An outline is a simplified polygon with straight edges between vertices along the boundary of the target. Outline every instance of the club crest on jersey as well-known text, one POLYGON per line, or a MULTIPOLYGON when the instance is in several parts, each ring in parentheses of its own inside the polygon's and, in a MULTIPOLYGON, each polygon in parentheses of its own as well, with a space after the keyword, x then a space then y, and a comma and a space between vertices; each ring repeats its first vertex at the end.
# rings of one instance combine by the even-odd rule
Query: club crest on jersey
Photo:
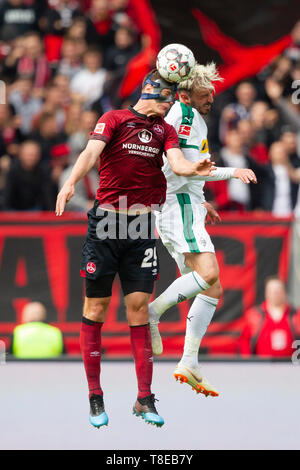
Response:
POLYGON ((138 136, 141 142, 145 143, 149 143, 152 139, 152 133, 149 131, 145 129, 138 133, 138 136))
POLYGON ((99 134, 103 134, 103 132, 105 128, 105 123, 98 123, 95 128, 95 131, 94 132, 99 134))
POLYGON ((164 132, 164 128, 163 126, 159 124, 155 124, 153 127, 154 132, 156 132, 158 134, 162 135, 164 132))
POLYGON ((181 125, 179 129, 178 135, 187 137, 190 136, 191 130, 191 126, 187 125, 181 125))
POLYGON ((96 269, 96 264, 92 262, 88 262, 86 267, 86 271, 91 274, 95 273, 96 269))

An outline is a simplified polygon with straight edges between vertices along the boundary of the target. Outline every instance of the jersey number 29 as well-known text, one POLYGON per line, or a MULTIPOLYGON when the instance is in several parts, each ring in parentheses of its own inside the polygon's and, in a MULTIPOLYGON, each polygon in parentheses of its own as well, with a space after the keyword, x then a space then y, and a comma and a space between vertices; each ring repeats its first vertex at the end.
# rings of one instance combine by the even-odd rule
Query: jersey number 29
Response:
POLYGON ((144 258, 141 265, 142 268, 156 267, 157 265, 157 256, 156 247, 152 248, 145 249, 144 258))

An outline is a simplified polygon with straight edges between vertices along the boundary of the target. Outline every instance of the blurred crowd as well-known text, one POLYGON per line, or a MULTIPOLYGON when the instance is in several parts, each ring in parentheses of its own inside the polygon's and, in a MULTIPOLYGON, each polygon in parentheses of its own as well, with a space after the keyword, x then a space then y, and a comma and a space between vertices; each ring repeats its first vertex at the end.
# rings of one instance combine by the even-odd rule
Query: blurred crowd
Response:
MULTIPOLYGON (((138 99, 139 88, 123 100, 116 92, 124 76, 128 62, 144 48, 149 38, 143 33, 129 0, 0 0, 0 78, 6 85, 6 90, 0 89, 0 180, 0 210, 54 210, 57 191, 66 179, 77 156, 85 146, 99 116, 108 110, 127 106, 138 99)), ((206 184, 206 197, 220 210, 256 211, 263 210, 271 211, 275 216, 300 215, 300 78, 300 32, 295 32, 293 45, 287 49, 253 79, 242 83, 216 97, 214 109, 208 121, 210 150, 217 165, 253 168, 260 182, 256 185, 247 186, 236 180, 206 184)), ((87 211, 91 206, 98 183, 97 169, 95 168, 76 186, 76 194, 68 206, 68 210, 87 211)), ((154 64, 149 60, 149 68, 154 64)))
MULTIPOLYGON (((141 51, 149 39, 142 31, 128 0, 0 0, 0 77, 6 86, 0 89, 0 209, 5 210, 54 210, 57 193, 79 153, 85 146, 90 134, 101 114, 110 109, 124 107, 138 98, 138 88, 125 101, 115 92, 125 75, 125 69, 129 61, 141 51)), ((97 187, 97 172, 94 168, 78 186, 75 196, 68 206, 70 210, 86 211, 90 206, 97 187)))
POLYGON ((214 109, 210 117, 208 133, 211 153, 218 166, 248 167, 254 170, 258 178, 258 184, 248 186, 237 180, 207 183, 207 199, 211 199, 219 210, 258 211, 271 211, 275 217, 285 217, 293 215, 300 218, 300 193, 299 189, 300 177, 300 26, 298 22, 294 35, 294 43, 251 80, 240 83, 234 88, 215 97, 214 109))

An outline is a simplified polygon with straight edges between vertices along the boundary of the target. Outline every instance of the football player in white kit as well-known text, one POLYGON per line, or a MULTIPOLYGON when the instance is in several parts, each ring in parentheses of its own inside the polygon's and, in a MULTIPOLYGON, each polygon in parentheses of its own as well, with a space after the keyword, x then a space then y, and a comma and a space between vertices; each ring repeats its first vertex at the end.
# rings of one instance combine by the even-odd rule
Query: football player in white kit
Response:
MULTIPOLYGON (((153 353, 159 356, 164 351, 158 327, 160 316, 172 306, 185 300, 195 297, 187 317, 185 341, 183 355, 174 372, 175 378, 190 385, 198 393, 214 396, 218 396, 218 391, 203 376, 199 369, 198 356, 199 346, 216 309, 222 290, 219 278, 219 268, 212 242, 205 228, 206 211, 203 189, 206 180, 222 180, 237 177, 245 183, 256 182, 256 177, 252 170, 248 169, 223 167, 215 169, 213 177, 184 177, 174 174, 166 159, 163 170, 167 180, 167 198, 162 210, 156 213, 156 226, 161 239, 180 269, 181 275, 157 298, 149 306, 151 336, 153 353)), ((207 126, 202 116, 208 114, 213 102, 214 82, 221 79, 214 63, 204 65, 196 64, 192 77, 178 84, 179 101, 175 102, 165 119, 168 123, 173 125, 178 134, 181 148, 186 158, 192 161, 199 161, 199 154, 204 158, 210 158, 207 136, 207 126)))

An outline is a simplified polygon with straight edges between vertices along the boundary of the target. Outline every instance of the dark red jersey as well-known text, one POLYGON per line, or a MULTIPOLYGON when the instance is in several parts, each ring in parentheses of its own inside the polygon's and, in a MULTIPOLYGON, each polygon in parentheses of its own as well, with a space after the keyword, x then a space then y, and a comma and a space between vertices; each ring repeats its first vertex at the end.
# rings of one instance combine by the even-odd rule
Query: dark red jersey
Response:
POLYGON ((99 171, 100 183, 96 198, 100 201, 101 206, 112 205, 116 208, 130 207, 135 204, 147 205, 164 203, 166 195, 166 180, 161 170, 163 163, 162 154, 171 148, 180 148, 176 130, 161 117, 149 117, 136 111, 131 107, 125 110, 108 111, 99 119, 94 131, 91 135, 91 139, 99 139, 107 143, 101 155, 99 171), (122 197, 123 202, 119 204, 122 197))
POLYGON ((299 337, 300 331, 300 312, 294 312, 288 304, 281 319, 278 322, 273 319, 268 311, 266 302, 263 302, 260 306, 256 306, 247 311, 244 316, 244 326, 240 340, 240 352, 245 355, 255 354, 262 357, 290 357, 294 351, 292 347, 293 341, 299 337))

